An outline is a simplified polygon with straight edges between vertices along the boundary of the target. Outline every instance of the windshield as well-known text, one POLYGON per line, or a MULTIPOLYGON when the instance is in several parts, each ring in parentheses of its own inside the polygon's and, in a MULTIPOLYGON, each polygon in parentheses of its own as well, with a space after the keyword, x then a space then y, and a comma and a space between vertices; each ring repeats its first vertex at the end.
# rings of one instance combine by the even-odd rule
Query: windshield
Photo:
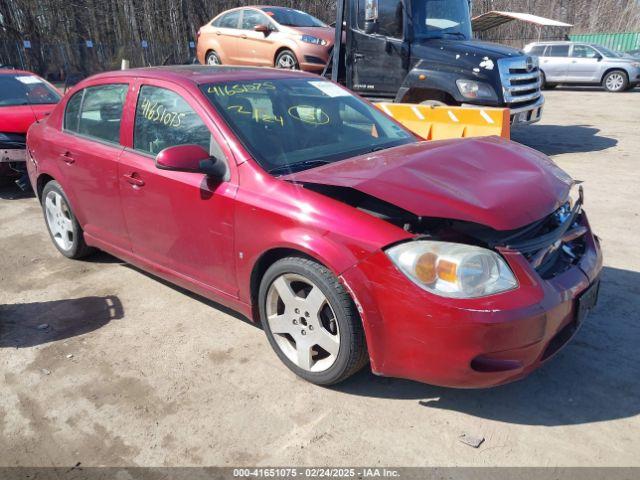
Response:
POLYGON ((620 53, 612 51, 605 47, 598 45, 597 48, 604 56, 608 57, 617 58, 621 58, 623 55, 620 53))
POLYGON ((246 148, 263 168, 274 175, 298 171, 360 155, 417 141, 416 137, 388 118, 377 109, 356 97, 346 90, 326 80, 291 78, 265 81, 214 83, 202 86, 202 90, 246 148))
POLYGON ((328 27, 325 23, 318 19, 304 12, 292 9, 284 8, 264 8, 263 11, 274 19, 279 25, 294 27, 328 27))
POLYGON ((55 89, 37 76, 25 74, 7 75, 3 73, 0 77, 0 106, 14 106, 27 105, 54 104, 59 102, 61 97, 55 89))
POLYGON ((456 38, 467 40, 472 39, 472 33, 468 0, 417 0, 412 3, 412 13, 414 29, 414 35, 416 39, 433 38, 456 38))

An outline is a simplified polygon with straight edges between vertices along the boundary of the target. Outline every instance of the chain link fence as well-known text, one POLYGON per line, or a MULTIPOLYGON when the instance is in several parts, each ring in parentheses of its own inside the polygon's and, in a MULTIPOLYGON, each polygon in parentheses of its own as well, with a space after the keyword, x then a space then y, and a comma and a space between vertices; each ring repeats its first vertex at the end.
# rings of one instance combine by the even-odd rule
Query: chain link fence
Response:
POLYGON ((14 41, 0 40, 0 65, 34 72, 53 82, 65 83, 76 78, 82 78, 97 73, 121 68, 121 63, 124 58, 130 62, 130 67, 154 66, 172 64, 186 64, 195 62, 195 42, 182 43, 157 43, 144 41, 134 44, 122 44, 118 45, 88 41, 76 44, 62 43, 44 43, 29 41, 14 41))

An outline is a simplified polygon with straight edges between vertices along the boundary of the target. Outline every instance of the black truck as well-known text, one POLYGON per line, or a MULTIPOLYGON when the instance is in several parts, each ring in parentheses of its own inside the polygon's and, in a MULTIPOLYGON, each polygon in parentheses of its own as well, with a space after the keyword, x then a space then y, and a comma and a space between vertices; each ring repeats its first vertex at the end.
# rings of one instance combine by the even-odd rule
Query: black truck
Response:
POLYGON ((336 38, 331 67, 332 78, 365 97, 376 100, 392 100, 396 102, 445 105, 482 106, 510 108, 512 124, 536 123, 540 118, 544 101, 541 91, 540 74, 536 57, 529 56, 518 50, 497 44, 473 40, 471 22, 471 2, 467 0, 338 0, 337 7, 336 38))

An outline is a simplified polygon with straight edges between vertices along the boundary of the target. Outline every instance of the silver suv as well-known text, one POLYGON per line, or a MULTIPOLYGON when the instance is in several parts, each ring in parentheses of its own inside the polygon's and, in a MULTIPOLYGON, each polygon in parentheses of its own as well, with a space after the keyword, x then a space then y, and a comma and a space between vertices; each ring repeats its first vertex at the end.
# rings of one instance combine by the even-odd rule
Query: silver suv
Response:
POLYGON ((574 42, 536 42, 525 46, 524 51, 531 55, 539 57, 542 85, 546 88, 552 88, 559 84, 592 85, 597 84, 612 92, 619 92, 634 88, 640 83, 640 61, 636 59, 627 57, 599 45, 574 42))

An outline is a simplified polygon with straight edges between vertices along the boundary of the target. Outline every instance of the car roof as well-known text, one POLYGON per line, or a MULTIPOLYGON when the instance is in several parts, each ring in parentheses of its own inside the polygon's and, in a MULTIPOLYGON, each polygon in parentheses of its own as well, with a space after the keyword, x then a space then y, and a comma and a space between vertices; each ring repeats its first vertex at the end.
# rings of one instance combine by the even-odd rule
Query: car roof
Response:
POLYGON ((0 68, 0 74, 3 75, 31 75, 38 76, 38 75, 34 73, 29 71, 16 69, 6 68, 0 68))
POLYGON ((593 43, 577 41, 542 41, 540 42, 533 42, 527 45, 530 46, 535 46, 558 45, 586 45, 594 47, 598 47, 602 45, 593 43))
POLYGON ((317 78, 317 76, 304 72, 261 67, 210 66, 196 65, 183 65, 179 66, 167 66, 138 68, 105 72, 85 79, 82 83, 108 78, 143 78, 165 80, 184 85, 198 85, 230 81, 273 80, 287 78, 317 78))

